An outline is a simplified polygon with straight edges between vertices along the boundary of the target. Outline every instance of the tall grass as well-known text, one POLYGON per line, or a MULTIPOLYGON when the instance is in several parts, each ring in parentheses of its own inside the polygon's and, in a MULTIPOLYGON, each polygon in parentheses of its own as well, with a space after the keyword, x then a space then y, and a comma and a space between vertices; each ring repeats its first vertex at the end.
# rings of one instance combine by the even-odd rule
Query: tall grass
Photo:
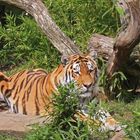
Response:
POLYGON ((6 16, 6 23, 5 27, 0 27, 0 37, 3 41, 3 46, 0 50, 0 68, 6 68, 10 69, 10 65, 12 68, 16 66, 23 65, 28 66, 27 63, 29 63, 29 67, 31 68, 40 67, 47 69, 49 71, 56 65, 58 61, 57 57, 59 53, 57 51, 49 42, 45 36, 40 30, 40 29, 33 20, 26 16, 22 14, 18 16, 16 16, 12 14, 6 16), (19 20, 20 24, 16 22, 19 20))
POLYGON ((45 3, 49 9, 50 12, 53 18, 63 31, 80 46, 82 50, 85 50, 89 37, 94 33, 100 33, 108 35, 115 35, 116 31, 118 28, 119 24, 118 15, 115 9, 113 2, 110 0, 70 0, 72 1, 66 0, 57 0, 57 2, 54 0, 44 0, 45 3))

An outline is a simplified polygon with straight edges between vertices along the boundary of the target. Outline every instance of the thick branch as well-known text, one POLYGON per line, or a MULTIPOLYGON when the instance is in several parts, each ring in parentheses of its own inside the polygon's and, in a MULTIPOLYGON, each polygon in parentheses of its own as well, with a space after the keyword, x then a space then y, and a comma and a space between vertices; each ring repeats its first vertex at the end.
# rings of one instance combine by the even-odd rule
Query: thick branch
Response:
POLYGON ((109 77, 111 77, 113 73, 123 68, 123 64, 124 66, 128 60, 131 53, 133 49, 140 41, 140 12, 139 1, 129 0, 130 1, 126 3, 125 1, 121 0, 119 2, 120 8, 121 6, 124 10, 126 15, 124 16, 125 22, 122 29, 124 30, 120 32, 116 38, 116 40, 113 48, 113 52, 109 60, 108 65, 107 74, 108 72, 109 77), (128 19, 130 16, 130 20, 128 19), (128 17, 127 19, 125 18, 128 17), (130 22, 127 22, 128 21, 130 22))
POLYGON ((54 22, 50 16, 47 9, 44 5, 41 0, 0 0, 1 1, 10 4, 14 5, 24 10, 33 16, 35 20, 38 24, 42 30, 46 35, 52 44, 57 48, 59 52, 67 54, 80 53, 79 48, 75 45, 73 41, 69 40, 71 39, 67 37, 54 22))
MULTIPOLYGON (((101 57, 108 61, 108 60, 111 56, 113 52, 114 39, 110 37, 107 37, 103 35, 98 34, 94 34, 91 38, 89 42, 88 47, 89 50, 93 50, 97 52, 98 57, 101 57)), ((124 69, 126 70, 122 72, 126 72, 125 73, 132 76, 136 78, 140 78, 140 70, 139 72, 140 66, 139 62, 140 58, 140 54, 135 54, 136 49, 134 52, 134 53, 126 64, 127 65, 127 69, 124 69)))
POLYGON ((98 56, 101 57, 102 57, 107 60, 110 58, 113 51, 114 38, 113 40, 113 38, 98 34, 94 34, 91 38, 88 45, 88 50, 92 50, 96 51, 98 56))

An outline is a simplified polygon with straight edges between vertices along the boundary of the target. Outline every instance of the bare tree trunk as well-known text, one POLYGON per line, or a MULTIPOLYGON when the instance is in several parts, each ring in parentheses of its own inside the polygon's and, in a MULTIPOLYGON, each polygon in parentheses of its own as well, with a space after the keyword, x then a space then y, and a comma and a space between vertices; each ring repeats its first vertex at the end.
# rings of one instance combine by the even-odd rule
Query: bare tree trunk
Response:
MULTIPOLYGON (((140 81, 139 79, 140 75, 140 68, 139 63, 131 59, 129 59, 132 52, 134 48, 140 41, 140 1, 138 0, 119 0, 117 4, 120 9, 121 7, 124 12, 124 14, 122 14, 120 18, 122 26, 120 31, 116 37, 115 39, 101 35, 97 34, 94 34, 90 40, 89 43, 88 47, 89 51, 93 49, 98 53, 98 56, 102 56, 104 58, 108 61, 107 70, 108 79, 111 79, 114 72, 121 71, 125 72, 129 77, 128 77, 130 81, 129 82, 129 88, 134 89, 135 93, 139 93, 140 81), (133 62, 133 67, 132 65, 133 62), (131 63, 131 68, 130 66, 131 63)), ((105 92, 108 98, 111 99, 115 97, 116 95, 113 96, 112 92, 110 92, 109 88, 111 83, 109 82, 110 80, 107 83, 106 87, 105 92)), ((138 58, 139 57, 140 59, 140 56, 136 57, 138 58)))
POLYGON ((113 47, 113 52, 109 60, 108 65, 107 72, 109 76, 110 77, 111 77, 113 73, 123 68, 123 64, 124 66, 127 62, 131 53, 132 52, 134 47, 140 42, 140 8, 139 1, 133 0, 128 0, 130 1, 126 3, 125 1, 121 0, 120 1, 118 4, 120 6, 124 9, 126 15, 123 18, 125 22, 123 22, 123 26, 122 27, 123 31, 120 32, 116 38, 116 40, 113 47), (130 18, 130 19, 127 18, 131 17, 130 18), (128 10, 128 14, 127 12, 128 10))
POLYGON ((122 15, 121 20, 122 25, 121 30, 118 34, 115 39, 107 37, 102 35, 96 34, 93 35, 89 42, 88 49, 89 47, 89 50, 93 49, 97 52, 100 57, 100 55, 102 56, 106 59, 109 59, 108 63, 107 72, 109 79, 113 74, 113 73, 124 68, 124 65, 126 65, 130 55, 133 50, 133 49, 140 41, 140 4, 139 0, 130 0, 126 2, 125 0, 119 0, 118 5, 124 11, 124 15, 122 15))
POLYGON ((70 40, 60 29, 55 23, 52 19, 48 12, 47 8, 45 6, 42 2, 41 0, 0 0, 1 1, 10 4, 14 5, 24 10, 33 16, 38 25, 40 26, 42 30, 46 35, 50 41, 58 50, 61 53, 67 54, 80 53, 80 52, 79 48, 75 45, 73 41, 70 40))

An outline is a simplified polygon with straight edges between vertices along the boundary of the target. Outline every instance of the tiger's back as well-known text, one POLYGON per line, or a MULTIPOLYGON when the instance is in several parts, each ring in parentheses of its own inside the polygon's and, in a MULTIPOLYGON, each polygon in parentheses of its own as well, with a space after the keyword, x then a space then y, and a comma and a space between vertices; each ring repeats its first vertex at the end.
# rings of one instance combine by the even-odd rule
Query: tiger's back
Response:
MULTIPOLYGON (((8 82, 7 83, 5 82, 4 86, 7 90, 3 91, 1 90, 6 98, 6 102, 7 102, 10 108, 11 112, 19 113, 24 114, 33 115, 37 115, 42 114, 46 105, 49 101, 49 98, 45 97, 47 94, 47 90, 44 85, 46 84, 48 75, 44 70, 38 69, 34 69, 36 70, 24 70, 20 72, 19 72, 12 76, 8 78, 8 82), (7 91, 8 89, 9 95, 5 96, 7 91)), ((2 84, 0 81, 0 86, 2 90, 2 84)))

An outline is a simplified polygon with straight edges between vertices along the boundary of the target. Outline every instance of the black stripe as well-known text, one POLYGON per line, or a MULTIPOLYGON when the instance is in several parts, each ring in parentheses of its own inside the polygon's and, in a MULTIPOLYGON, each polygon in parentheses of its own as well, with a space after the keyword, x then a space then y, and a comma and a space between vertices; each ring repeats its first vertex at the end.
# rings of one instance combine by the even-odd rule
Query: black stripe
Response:
POLYGON ((35 77, 32 81, 30 85, 30 86, 27 91, 28 91, 27 98, 27 102, 29 98, 31 92, 32 86, 35 82, 37 79, 38 81, 39 76, 37 77, 35 77))
MULTIPOLYGON (((42 89, 41 92, 41 96, 44 103, 46 102, 45 98, 45 94, 43 93, 46 91, 43 91, 43 87, 46 86, 44 81, 45 81, 45 77, 46 78, 44 75, 44 79, 43 78, 42 83, 39 83, 43 86, 39 88, 41 88, 42 89)), ((44 89, 45 89, 45 88, 44 87, 44 89)))
POLYGON ((0 81, 4 80, 4 81, 8 82, 9 81, 4 75, 0 75, 0 81))
POLYGON ((29 100, 29 96, 31 92, 32 86, 34 82, 34 80, 30 85, 30 86, 27 90, 27 102, 29 100))
POLYGON ((27 114, 26 107, 25 94, 26 94, 25 92, 22 100, 23 112, 23 114, 27 114))
MULTIPOLYGON (((15 94, 13 98, 14 100, 16 97, 19 93, 18 92, 19 87, 18 85, 15 91, 15 94)), ((12 93, 13 91, 15 89, 12 89, 12 93)))
POLYGON ((17 112, 18 114, 19 112, 19 107, 18 106, 19 96, 15 103, 16 108, 17 112))
POLYGON ((38 95, 38 88, 39 90, 38 85, 39 81, 38 83, 39 80, 38 79, 36 86, 36 90, 35 101, 36 111, 36 115, 39 115, 39 109, 38 102, 39 104, 38 95))
POLYGON ((27 76, 26 81, 25 88, 27 86, 29 81, 34 77, 34 74, 27 76))
POLYGON ((39 109, 38 104, 36 99, 35 99, 36 111, 36 115, 39 115, 39 109))
POLYGON ((5 94, 6 98, 9 98, 11 95, 11 89, 6 89, 5 94))
MULTIPOLYGON (((18 73, 18 74, 13 82, 15 82, 16 81, 17 82, 16 80, 20 79, 19 78, 26 70, 23 71, 18 73)), ((10 81, 12 81, 14 76, 16 75, 14 75, 10 77, 10 81)))
POLYGON ((1 87, 1 91, 3 94, 4 85, 2 85, 1 87))
MULTIPOLYGON (((26 79, 23 79, 20 85, 18 93, 22 90, 23 84, 25 80, 26 79)), ((25 87, 24 86, 24 88, 25 88, 25 87)))
POLYGON ((66 81, 65 81, 67 84, 68 76, 68 71, 66 71, 66 73, 65 78, 66 76, 66 81))

